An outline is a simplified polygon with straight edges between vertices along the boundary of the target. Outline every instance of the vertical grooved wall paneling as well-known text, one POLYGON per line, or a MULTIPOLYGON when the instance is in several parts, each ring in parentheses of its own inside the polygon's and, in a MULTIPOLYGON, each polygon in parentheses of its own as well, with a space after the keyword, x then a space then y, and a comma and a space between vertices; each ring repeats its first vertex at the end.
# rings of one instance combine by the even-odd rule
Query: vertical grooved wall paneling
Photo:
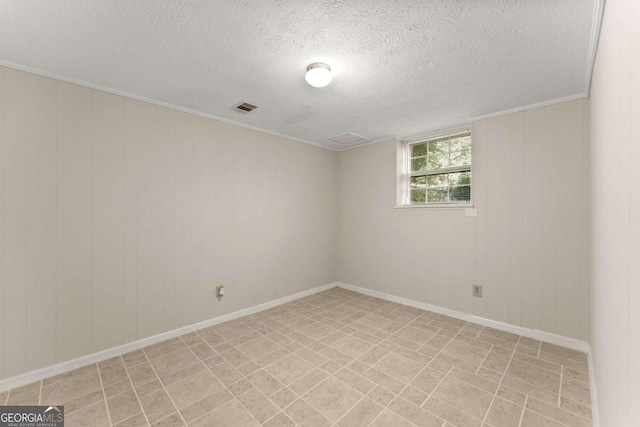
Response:
POLYGON ((205 118, 0 66, 0 307, 0 378, 6 378, 249 307, 335 281, 335 218, 337 207, 337 153, 205 118), (227 294, 221 301, 215 298, 215 286, 224 284, 227 294), (279 167, 285 162, 289 166, 283 173, 279 167))
POLYGON ((473 199, 478 217, 465 217, 463 209, 394 209, 396 155, 395 140, 341 152, 339 160, 341 183, 339 191, 339 248, 338 277, 339 281, 425 302, 511 324, 585 340, 589 339, 589 283, 585 268, 589 258, 588 230, 583 226, 588 220, 587 164, 583 152, 589 144, 585 116, 588 100, 583 99, 477 121, 473 125, 473 199), (471 297, 472 283, 483 285, 483 298, 471 297), (363 175, 367 177, 367 186, 361 184, 363 175))

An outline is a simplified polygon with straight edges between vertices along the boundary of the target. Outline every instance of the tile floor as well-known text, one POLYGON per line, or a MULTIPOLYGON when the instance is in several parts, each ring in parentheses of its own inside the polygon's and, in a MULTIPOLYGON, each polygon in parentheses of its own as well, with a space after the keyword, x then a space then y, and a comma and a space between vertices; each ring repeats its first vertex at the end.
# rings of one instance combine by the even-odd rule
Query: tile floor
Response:
POLYGON ((259 426, 460 426, 525 426, 591 426, 591 408, 586 354, 422 310, 336 288, 285 305, 176 338, 105 361, 0 394, 1 401, 6 404, 64 404, 67 426, 259 426))

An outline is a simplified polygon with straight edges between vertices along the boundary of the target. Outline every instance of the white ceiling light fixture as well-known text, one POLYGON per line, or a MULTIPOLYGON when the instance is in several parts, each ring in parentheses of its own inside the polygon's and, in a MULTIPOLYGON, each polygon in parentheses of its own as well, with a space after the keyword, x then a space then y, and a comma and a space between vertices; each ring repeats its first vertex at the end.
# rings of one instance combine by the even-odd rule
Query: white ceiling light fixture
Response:
POLYGON ((317 62, 312 64, 308 65, 307 70, 305 75, 305 79, 311 86, 320 88, 326 86, 330 83, 332 79, 331 68, 326 64, 317 62))

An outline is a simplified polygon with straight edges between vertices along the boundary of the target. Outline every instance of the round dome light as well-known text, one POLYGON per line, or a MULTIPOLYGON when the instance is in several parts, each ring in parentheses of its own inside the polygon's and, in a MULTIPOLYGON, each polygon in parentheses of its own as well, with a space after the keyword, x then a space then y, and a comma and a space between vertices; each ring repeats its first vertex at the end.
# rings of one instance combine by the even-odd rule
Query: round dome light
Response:
POLYGON ((325 87, 330 83, 332 79, 331 68, 327 64, 321 63, 311 63, 307 68, 305 79, 307 83, 314 87, 325 87))

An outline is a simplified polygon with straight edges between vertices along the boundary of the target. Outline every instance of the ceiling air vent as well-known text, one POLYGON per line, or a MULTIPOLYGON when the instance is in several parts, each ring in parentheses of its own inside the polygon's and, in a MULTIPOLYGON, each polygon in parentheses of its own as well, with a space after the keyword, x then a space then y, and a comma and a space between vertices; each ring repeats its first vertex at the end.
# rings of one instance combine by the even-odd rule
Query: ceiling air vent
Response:
POLYGON ((248 113, 252 111, 257 108, 258 108, 258 106, 245 102, 241 102, 233 107, 234 110, 241 113, 248 113))
POLYGON ((345 146, 350 145, 367 142, 371 139, 352 133, 348 132, 344 133, 325 139, 328 141, 334 142, 345 146))

